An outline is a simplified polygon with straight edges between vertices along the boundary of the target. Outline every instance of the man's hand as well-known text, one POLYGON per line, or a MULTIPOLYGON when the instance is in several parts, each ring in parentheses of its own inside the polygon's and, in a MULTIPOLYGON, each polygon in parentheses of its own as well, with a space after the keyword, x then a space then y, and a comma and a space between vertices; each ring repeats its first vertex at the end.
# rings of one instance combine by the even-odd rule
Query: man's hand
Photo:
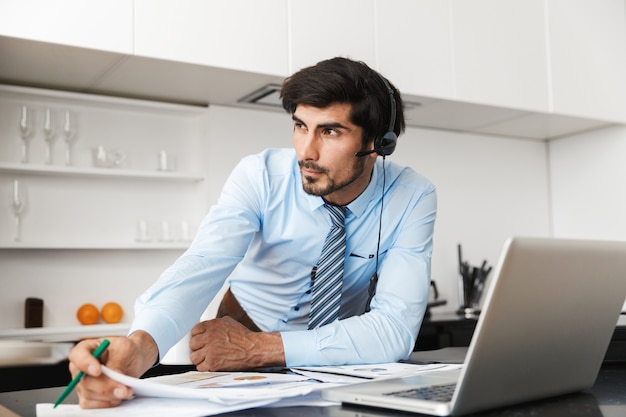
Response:
POLYGON ((224 317, 199 323, 192 328, 190 343, 191 354, 190 359, 199 371, 209 371, 238 370, 249 369, 267 366, 285 366, 285 360, 282 339, 279 333, 253 332, 230 317, 224 317))
POLYGON ((143 332, 136 332, 128 337, 109 337, 111 343, 99 360, 93 357, 92 353, 102 341, 91 339, 82 341, 73 348, 69 356, 70 363, 69 368, 73 378, 80 370, 86 373, 76 388, 79 398, 79 403, 82 408, 105 408, 119 405, 122 401, 131 398, 133 394, 132 389, 110 379, 102 374, 100 363, 104 364, 109 368, 130 376, 139 377, 155 363, 158 357, 158 350, 154 341, 151 336, 143 332))

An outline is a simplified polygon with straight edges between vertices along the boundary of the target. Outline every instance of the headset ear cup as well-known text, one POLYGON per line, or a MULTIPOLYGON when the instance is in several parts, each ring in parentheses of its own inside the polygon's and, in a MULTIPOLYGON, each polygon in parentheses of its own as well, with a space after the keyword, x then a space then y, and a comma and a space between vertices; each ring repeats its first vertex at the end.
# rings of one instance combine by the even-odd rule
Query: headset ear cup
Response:
POLYGON ((381 137, 376 139, 375 147, 376 153, 381 156, 387 156, 391 155, 394 151, 396 147, 397 143, 397 135, 392 131, 388 131, 381 137))

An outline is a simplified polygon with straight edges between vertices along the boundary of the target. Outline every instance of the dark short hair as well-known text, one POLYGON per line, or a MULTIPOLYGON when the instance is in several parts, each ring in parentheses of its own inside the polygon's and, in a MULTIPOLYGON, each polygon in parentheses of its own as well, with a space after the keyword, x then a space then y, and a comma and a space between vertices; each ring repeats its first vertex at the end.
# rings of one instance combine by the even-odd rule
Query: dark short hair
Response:
MULTIPOLYGON (((362 62, 339 57, 322 61, 312 66, 300 70, 289 77, 284 81, 281 91, 282 107, 291 114, 295 113, 297 105, 302 104, 319 108, 323 108, 336 103, 349 103, 352 107, 350 117, 351 122, 363 129, 363 141, 364 145, 376 137, 381 136, 388 131, 391 118, 391 103, 389 91, 380 74, 362 62)), ((391 83, 387 81, 392 89, 396 104, 394 131, 398 137, 405 128, 405 123, 401 96, 398 90, 391 83)))

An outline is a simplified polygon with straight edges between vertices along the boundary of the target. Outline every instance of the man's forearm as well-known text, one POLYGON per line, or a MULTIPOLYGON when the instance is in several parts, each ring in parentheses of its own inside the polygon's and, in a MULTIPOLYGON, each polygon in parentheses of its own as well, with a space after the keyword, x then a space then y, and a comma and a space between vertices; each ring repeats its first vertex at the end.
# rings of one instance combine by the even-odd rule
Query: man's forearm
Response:
POLYGON ((271 333, 260 332, 253 334, 259 338, 256 344, 256 348, 251 351, 250 365, 254 368, 272 366, 285 366, 285 357, 281 334, 277 332, 271 333))
POLYGON ((205 371, 240 370, 271 366, 285 366, 285 357, 281 334, 276 332, 271 333, 261 332, 253 332, 227 315, 226 317, 205 321, 197 324, 192 330, 190 345, 191 352, 190 359, 199 371, 205 371))

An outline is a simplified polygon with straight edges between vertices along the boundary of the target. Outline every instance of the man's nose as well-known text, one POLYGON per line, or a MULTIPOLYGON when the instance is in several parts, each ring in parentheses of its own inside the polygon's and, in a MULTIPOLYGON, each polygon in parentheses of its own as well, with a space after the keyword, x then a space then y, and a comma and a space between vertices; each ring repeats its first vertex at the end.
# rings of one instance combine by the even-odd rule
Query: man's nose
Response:
POLYGON ((300 154, 302 160, 317 160, 319 157, 319 141, 317 135, 313 132, 308 132, 304 138, 303 138, 301 150, 301 156, 300 154))

